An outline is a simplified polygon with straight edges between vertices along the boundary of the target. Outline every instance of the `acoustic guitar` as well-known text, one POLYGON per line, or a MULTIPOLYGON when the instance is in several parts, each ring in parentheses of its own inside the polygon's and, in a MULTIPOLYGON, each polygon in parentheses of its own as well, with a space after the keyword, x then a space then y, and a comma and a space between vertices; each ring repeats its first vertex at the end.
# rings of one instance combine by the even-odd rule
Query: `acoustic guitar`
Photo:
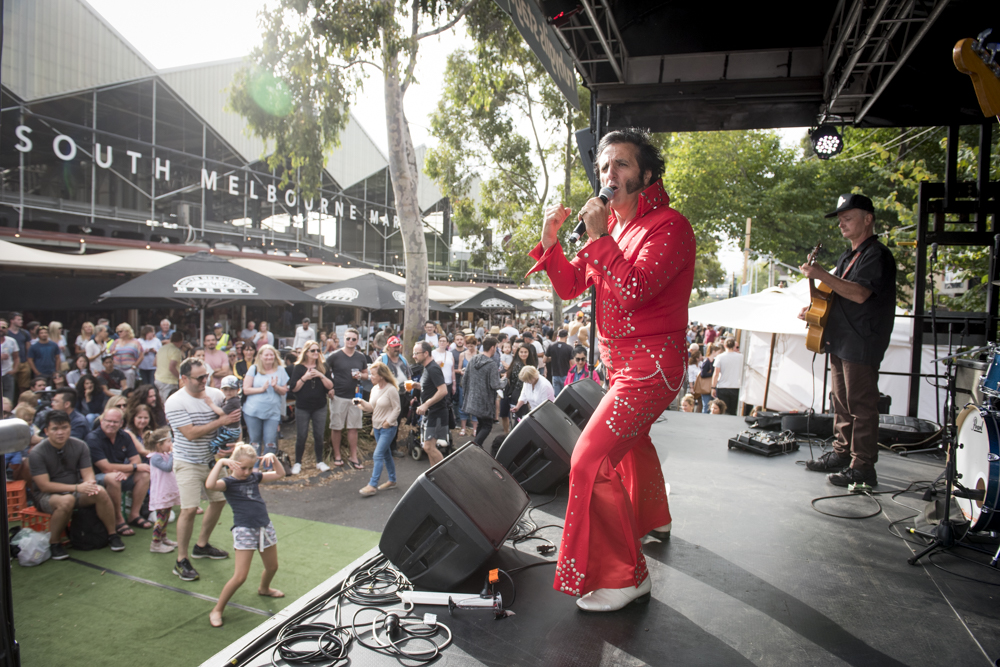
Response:
MULTIPOLYGON (((823 333, 830 313, 833 295, 832 289, 824 283, 809 279, 810 293, 810 306, 805 315, 805 320, 807 324, 806 345, 807 349, 815 353, 823 353, 822 344, 823 333)), ((807 264, 811 265, 815 264, 816 257, 823 247, 820 241, 808 256, 807 264)))
POLYGON ((985 116, 996 116, 1000 121, 1000 64, 997 60, 998 43, 987 44, 986 40, 992 30, 986 29, 974 39, 968 38, 960 40, 953 49, 953 62, 959 71, 969 75, 973 82, 981 109, 985 116))

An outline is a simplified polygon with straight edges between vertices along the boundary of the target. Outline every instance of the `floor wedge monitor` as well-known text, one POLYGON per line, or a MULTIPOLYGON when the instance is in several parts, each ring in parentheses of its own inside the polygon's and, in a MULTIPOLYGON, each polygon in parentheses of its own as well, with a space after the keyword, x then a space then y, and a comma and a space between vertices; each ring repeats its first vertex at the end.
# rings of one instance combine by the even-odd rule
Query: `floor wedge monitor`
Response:
POLYGON ((554 403, 547 401, 532 411, 520 421, 505 439, 498 452, 496 458, 525 490, 532 493, 542 493, 568 477, 573 450, 582 430, 554 403))
POLYGON ((555 405, 569 416, 572 421, 582 430, 596 410, 605 393, 602 387, 594 380, 585 378, 564 387, 555 400, 555 405))
POLYGON ((449 591, 474 572, 504 544, 507 537, 530 503, 527 494, 497 461, 474 443, 468 443, 419 476, 403 496, 388 519, 379 544, 381 552, 420 590, 449 591))

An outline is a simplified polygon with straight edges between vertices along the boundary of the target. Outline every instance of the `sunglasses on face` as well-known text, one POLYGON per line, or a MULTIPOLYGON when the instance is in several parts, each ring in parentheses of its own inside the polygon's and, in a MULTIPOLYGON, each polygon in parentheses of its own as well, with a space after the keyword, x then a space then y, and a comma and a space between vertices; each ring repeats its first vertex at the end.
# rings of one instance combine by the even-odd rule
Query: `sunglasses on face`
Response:
POLYGON ((352 341, 357 341, 358 339, 354 337, 348 337, 344 339, 349 342, 352 341))
POLYGON ((206 374, 198 376, 189 376, 190 379, 197 382, 204 382, 208 379, 209 375, 210 374, 206 374))

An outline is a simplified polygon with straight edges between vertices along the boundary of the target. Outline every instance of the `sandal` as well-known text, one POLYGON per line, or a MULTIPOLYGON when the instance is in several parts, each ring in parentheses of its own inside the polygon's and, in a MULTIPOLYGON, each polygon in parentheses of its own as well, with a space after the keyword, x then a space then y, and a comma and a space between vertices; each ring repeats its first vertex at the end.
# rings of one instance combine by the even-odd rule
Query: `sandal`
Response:
POLYGON ((352 467, 353 467, 357 470, 363 470, 364 468, 363 464, 359 462, 353 461, 349 461, 352 467))
POLYGON ((338 458, 334 460, 333 464, 337 467, 342 467, 344 466, 344 462, 343 460, 338 458))
POLYGON ((116 526, 115 530, 117 535, 122 536, 134 536, 135 534, 134 530, 124 521, 116 526))
POLYGON ((153 526, 153 524, 140 516, 137 516, 136 518, 129 521, 128 524, 129 526, 136 527, 142 529, 151 529, 153 526))
POLYGON ((209 616, 210 624, 212 627, 217 628, 224 626, 222 615, 223 614, 212 611, 209 616), (218 622, 216 622, 216 617, 217 615, 218 622))

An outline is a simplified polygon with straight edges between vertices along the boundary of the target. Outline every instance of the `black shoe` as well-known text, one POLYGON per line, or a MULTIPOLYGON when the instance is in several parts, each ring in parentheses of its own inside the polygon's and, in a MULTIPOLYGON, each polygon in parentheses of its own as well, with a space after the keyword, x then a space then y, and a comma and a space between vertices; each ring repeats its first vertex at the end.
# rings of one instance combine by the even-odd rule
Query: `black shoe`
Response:
POLYGON ((878 484, 875 469, 864 470, 848 467, 842 471, 828 475, 828 480, 831 484, 842 487, 847 487, 852 484, 866 484, 874 488, 878 484))
POLYGON ((831 450, 822 455, 818 459, 806 461, 806 468, 813 471, 822 472, 840 471, 850 466, 852 460, 850 456, 844 457, 839 456, 836 451, 831 450))
POLYGON ((228 552, 214 547, 207 543, 205 546, 201 546, 195 545, 191 553, 191 557, 197 559, 203 558, 218 559, 225 559, 229 557, 228 552))
POLYGON ((55 543, 57 544, 50 544, 50 556, 52 560, 63 560, 69 558, 69 555, 65 549, 61 544, 55 543))
POLYGON ((199 579, 199 574, 191 565, 188 559, 185 558, 179 561, 176 561, 172 572, 179 577, 183 581, 193 581, 199 579))
POLYGON ((124 550, 125 546, 120 536, 116 533, 109 535, 108 542, 111 551, 119 552, 124 550))

